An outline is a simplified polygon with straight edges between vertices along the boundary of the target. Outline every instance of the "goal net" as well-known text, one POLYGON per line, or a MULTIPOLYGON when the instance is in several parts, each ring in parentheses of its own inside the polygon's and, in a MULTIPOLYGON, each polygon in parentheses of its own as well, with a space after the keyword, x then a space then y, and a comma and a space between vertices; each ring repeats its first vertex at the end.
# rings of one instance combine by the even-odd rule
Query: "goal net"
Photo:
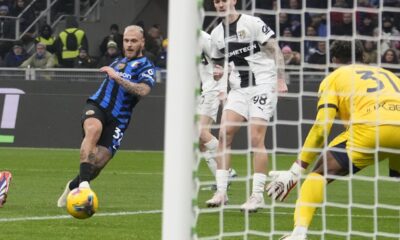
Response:
MULTIPOLYGON (((284 56, 286 67, 285 71, 289 92, 279 98, 274 116, 268 124, 266 145, 269 156, 268 170, 287 170, 296 158, 315 119, 318 87, 322 79, 330 73, 335 66, 330 61, 329 48, 333 40, 343 40, 353 42, 359 40, 363 42, 366 62, 371 65, 382 66, 399 75, 400 67, 398 60, 400 49, 400 4, 398 0, 243 0, 237 2, 236 9, 241 13, 260 17, 274 32, 284 56)), ((190 239, 278 239, 283 235, 290 233, 293 228, 293 214, 300 187, 299 183, 284 202, 273 201, 265 194, 265 207, 256 213, 240 212, 240 205, 245 202, 251 192, 253 167, 249 131, 245 122, 236 135, 230 152, 232 156, 232 166, 239 176, 231 180, 228 191, 229 201, 227 205, 216 208, 207 208, 205 201, 211 197, 214 191, 215 178, 205 163, 203 154, 196 143, 194 152, 193 191, 192 209, 189 214, 193 214, 193 219, 190 239)), ((376 159, 375 164, 354 175, 339 177, 326 188, 324 202, 317 210, 308 232, 309 239, 360 239, 400 239, 400 178, 390 177, 390 171, 396 163, 380 162, 376 159)), ((196 1, 199 7, 198 11, 203 21, 202 29, 209 33, 219 22, 212 0, 196 1)), ((335 122, 329 138, 334 137, 343 130, 342 123, 335 122)), ((218 136, 219 121, 211 127, 213 135, 218 136)), ((197 130, 202 128, 196 120, 197 130)), ((200 79, 195 85, 199 90, 200 79)), ((167 220, 164 215, 164 227, 167 220)), ((182 16, 180 21, 187 21, 182 16)), ((393 176, 399 173, 392 171, 393 176)), ((182 196, 187 193, 181 191, 182 196)), ((164 211, 168 206, 164 205, 164 211)))

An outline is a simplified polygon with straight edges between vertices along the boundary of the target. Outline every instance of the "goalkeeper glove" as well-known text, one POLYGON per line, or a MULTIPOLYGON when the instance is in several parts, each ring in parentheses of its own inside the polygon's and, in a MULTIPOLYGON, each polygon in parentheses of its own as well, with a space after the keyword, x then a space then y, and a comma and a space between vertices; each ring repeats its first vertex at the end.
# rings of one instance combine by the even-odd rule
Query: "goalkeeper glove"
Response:
POLYGON ((269 176, 273 178, 271 182, 267 185, 266 189, 268 196, 276 200, 283 201, 291 190, 296 185, 300 178, 301 174, 305 172, 305 169, 301 167, 296 161, 288 171, 270 171, 269 176))

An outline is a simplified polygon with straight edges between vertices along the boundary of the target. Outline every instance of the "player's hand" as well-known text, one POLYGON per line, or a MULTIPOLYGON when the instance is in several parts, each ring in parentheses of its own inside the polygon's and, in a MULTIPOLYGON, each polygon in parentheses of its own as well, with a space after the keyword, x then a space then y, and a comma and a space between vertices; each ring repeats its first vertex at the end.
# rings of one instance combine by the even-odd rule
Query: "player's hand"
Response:
POLYGON ((100 68, 100 72, 106 73, 109 77, 115 80, 119 75, 118 75, 114 69, 108 66, 105 66, 100 68))
POLYGON ((278 79, 278 93, 283 94, 288 92, 288 88, 284 79, 283 78, 279 78, 281 79, 278 79))
POLYGON ((224 69, 223 67, 219 65, 215 65, 213 71, 213 77, 215 81, 219 81, 222 77, 224 73, 224 69))
POLYGON ((224 105, 226 101, 227 97, 227 93, 223 91, 220 91, 218 94, 218 98, 221 104, 224 105))
POLYGON ((295 187, 297 183, 300 180, 301 174, 306 170, 296 163, 294 163, 291 168, 287 171, 270 171, 269 176, 273 178, 271 182, 267 185, 266 189, 268 196, 276 200, 284 201, 290 191, 295 187))

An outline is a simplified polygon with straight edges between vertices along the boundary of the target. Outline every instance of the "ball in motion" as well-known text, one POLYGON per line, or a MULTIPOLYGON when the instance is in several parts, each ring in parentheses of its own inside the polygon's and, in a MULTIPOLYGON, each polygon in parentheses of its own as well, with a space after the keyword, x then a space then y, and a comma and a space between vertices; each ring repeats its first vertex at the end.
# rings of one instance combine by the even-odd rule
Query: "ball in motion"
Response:
POLYGON ((75 188, 68 194, 67 199, 67 212, 74 217, 80 219, 85 219, 90 217, 97 211, 98 207, 98 200, 96 195, 95 192, 88 188, 75 188))

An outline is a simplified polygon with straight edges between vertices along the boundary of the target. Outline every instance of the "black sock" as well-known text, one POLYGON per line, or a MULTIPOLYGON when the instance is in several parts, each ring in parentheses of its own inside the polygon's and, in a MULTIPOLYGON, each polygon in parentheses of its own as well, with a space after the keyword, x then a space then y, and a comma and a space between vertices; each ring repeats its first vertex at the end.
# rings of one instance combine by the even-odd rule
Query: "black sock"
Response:
POLYGON ((79 174, 70 182, 69 187, 69 189, 72 190, 78 187, 80 182, 80 178, 79 174))
POLYGON ((90 163, 86 162, 84 162, 80 164, 80 174, 79 172, 80 179, 79 183, 83 182, 84 181, 90 182, 92 173, 93 173, 94 169, 94 165, 90 163))

